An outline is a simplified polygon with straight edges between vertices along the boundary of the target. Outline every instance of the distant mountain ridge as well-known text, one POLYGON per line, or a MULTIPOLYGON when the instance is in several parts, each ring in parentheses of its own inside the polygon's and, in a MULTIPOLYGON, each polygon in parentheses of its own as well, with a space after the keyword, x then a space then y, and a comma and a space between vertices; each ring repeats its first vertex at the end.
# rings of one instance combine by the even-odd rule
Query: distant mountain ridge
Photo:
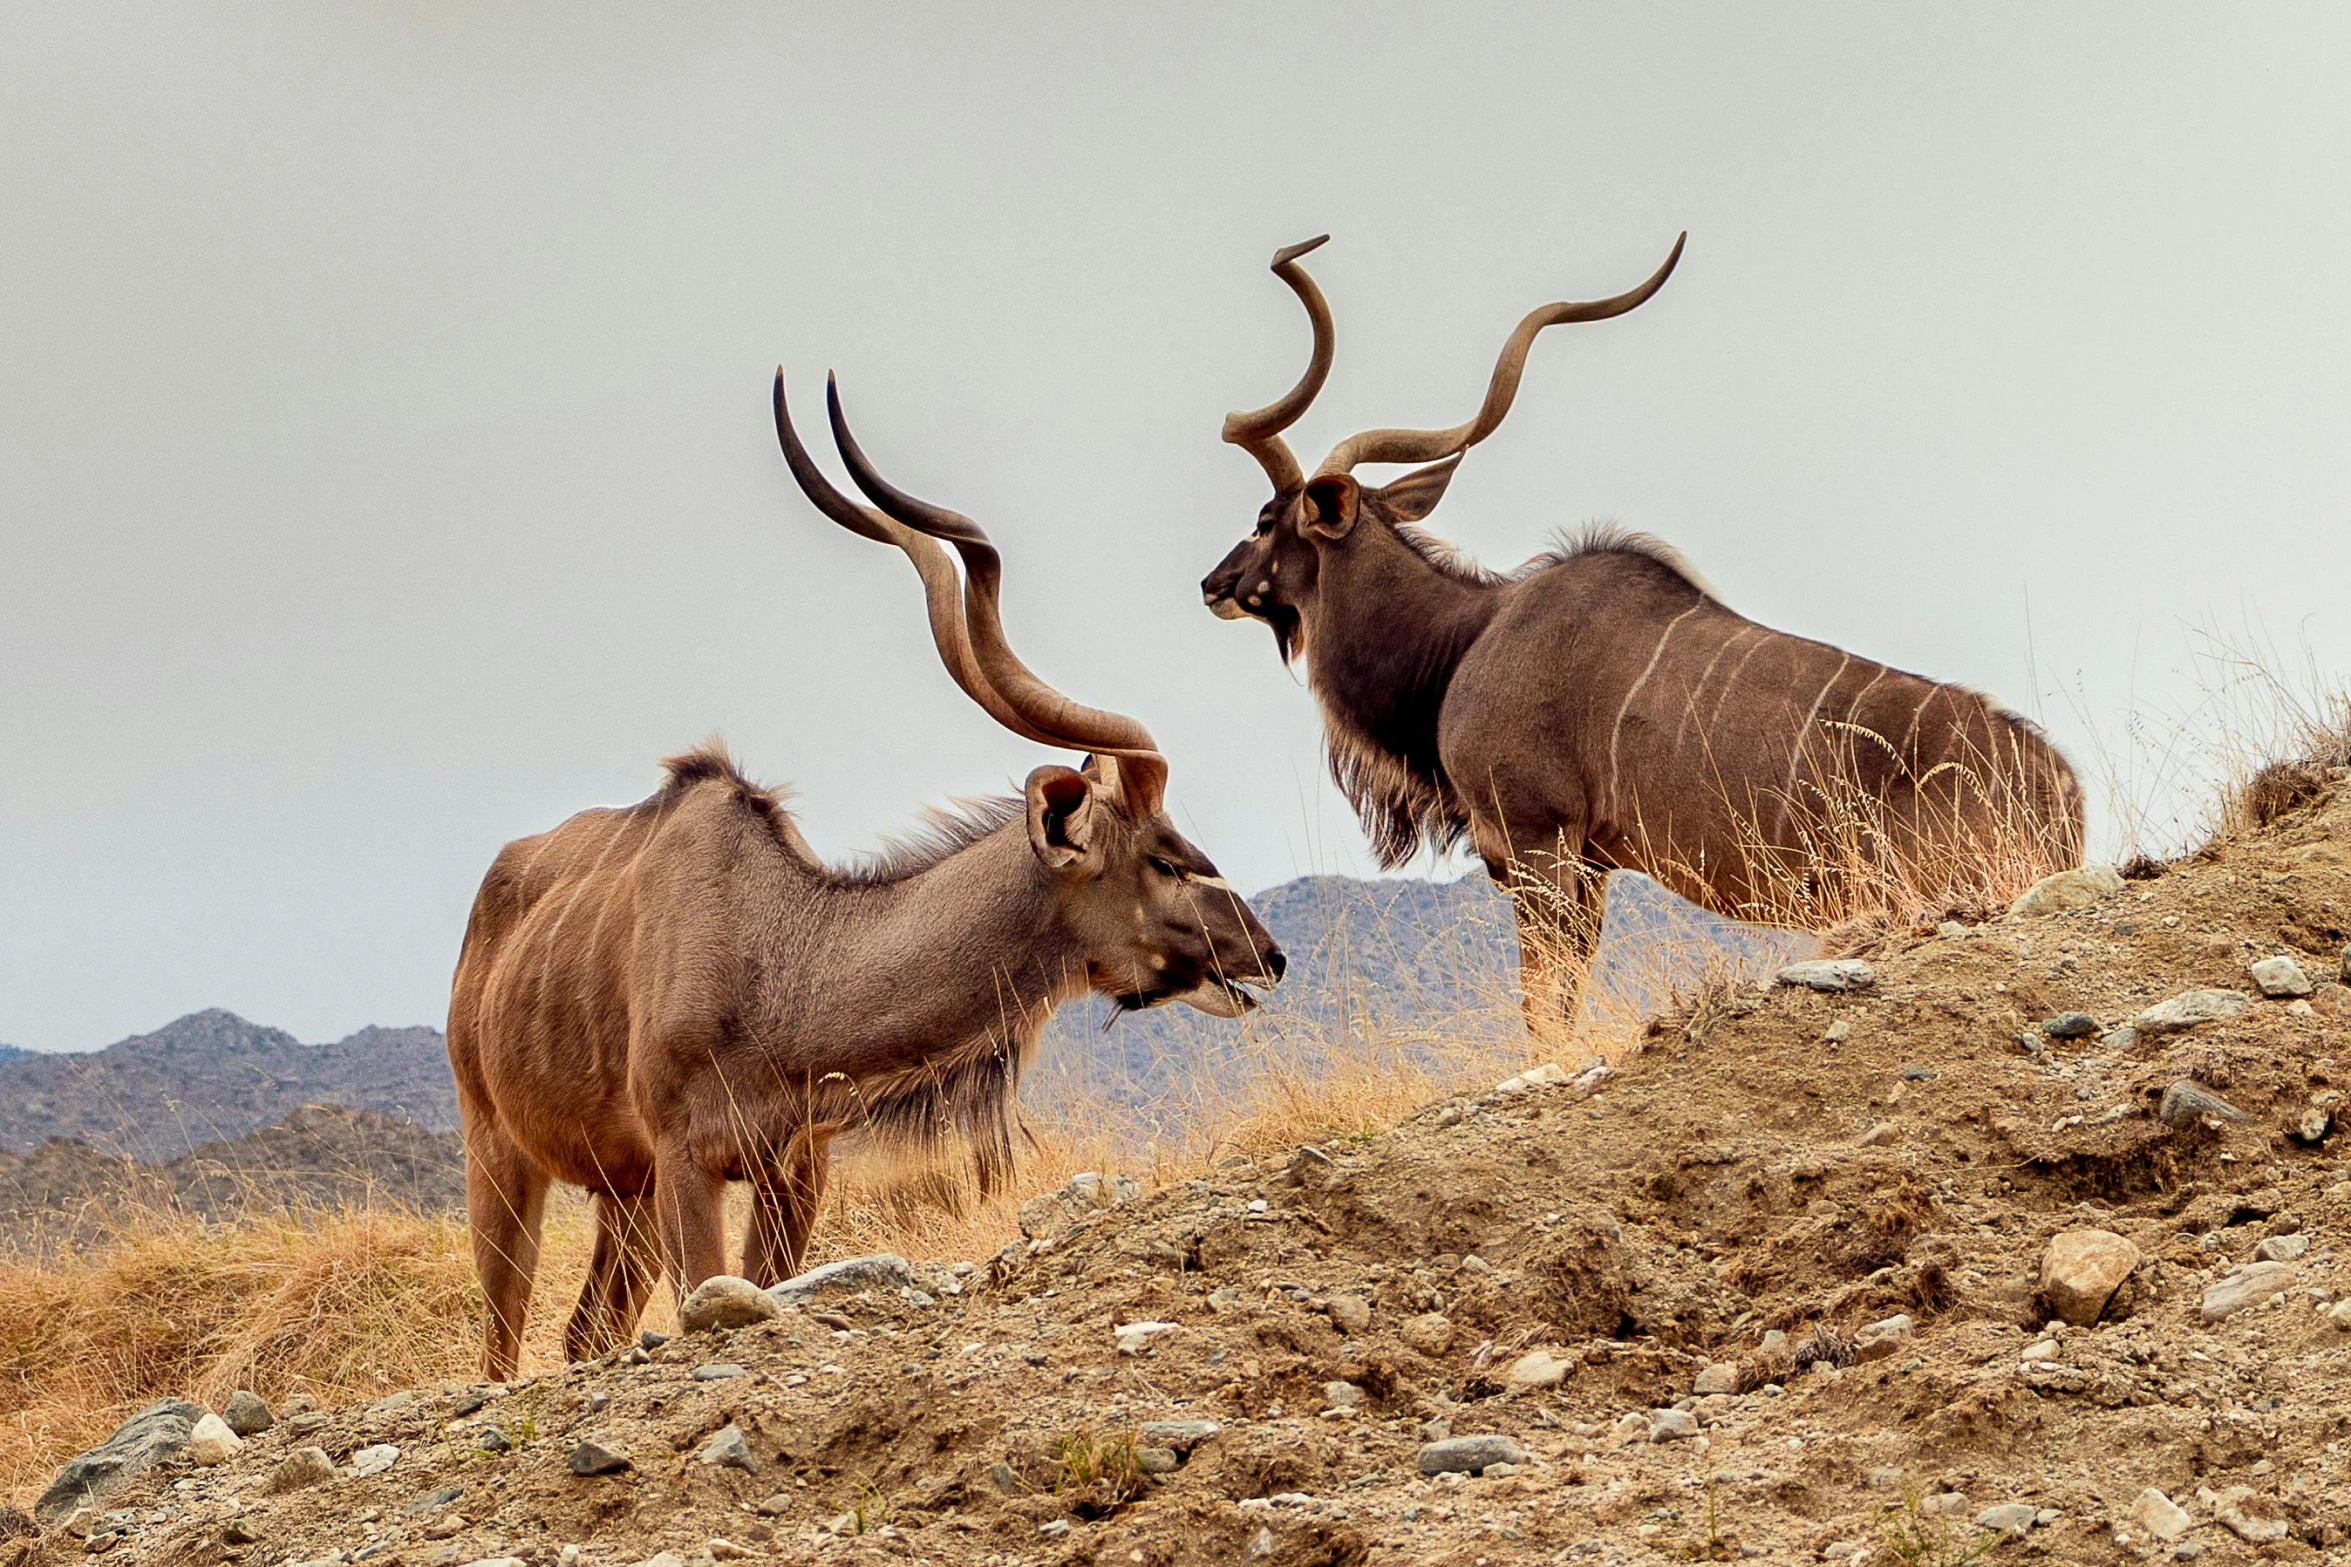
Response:
POLYGON ((7 1044, 0 1044, 0 1062, 19 1058, 34 1053, 21 1047, 7 1044))
MULTIPOLYGON (((1228 1087, 1254 1068, 1265 1040, 1304 1034, 1407 1037, 1415 1031, 1510 1039, 1519 1029, 1516 944, 1508 900, 1485 876, 1475 875, 1451 882, 1310 875, 1269 889, 1250 900, 1291 958, 1287 977, 1266 1006, 1241 1025, 1172 1006, 1110 1021, 1108 1004, 1097 1000, 1065 1007, 1050 1026, 1026 1092, 1039 1102, 1073 1095, 1082 1080, 1087 1102, 1145 1106, 1228 1087)), ((55 1138, 76 1139, 98 1152, 156 1165, 278 1123, 303 1105, 335 1105, 402 1118, 437 1134, 458 1128, 457 1106, 443 1036, 433 1027, 366 1028, 332 1044, 303 1044, 288 1033, 213 1008, 88 1054, 25 1053, 0 1061, 0 1152, 24 1154, 55 1138)), ((1594 984, 1649 1002, 1657 950, 1753 952, 1795 939, 1707 916, 1639 875, 1619 874, 1611 880, 1607 920, 1594 984)))
POLYGON ((88 1053, 28 1053, 0 1063, 0 1151, 24 1154, 52 1137, 77 1139, 97 1150, 150 1163, 165 1163, 209 1142, 231 1139, 277 1123, 305 1104, 334 1104, 399 1117, 437 1133, 458 1127, 454 1088, 442 1035, 432 1027, 366 1028, 331 1044, 307 1045, 280 1029, 253 1024, 225 1010, 213 1009, 185 1016, 155 1031, 88 1053))

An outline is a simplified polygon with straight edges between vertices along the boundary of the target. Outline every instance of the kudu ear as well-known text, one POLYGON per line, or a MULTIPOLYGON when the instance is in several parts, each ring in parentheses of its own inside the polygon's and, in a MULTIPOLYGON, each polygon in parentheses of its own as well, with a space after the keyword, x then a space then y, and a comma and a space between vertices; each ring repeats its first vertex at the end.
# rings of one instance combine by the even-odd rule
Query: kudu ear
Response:
POLYGON ((1080 772, 1061 766, 1048 765, 1034 770, 1025 781, 1026 818, 1031 847, 1041 862, 1053 870, 1067 870, 1089 859, 1100 801, 1096 784, 1080 772))
POLYGON ((1387 513, 1397 522, 1414 523, 1426 517, 1438 504, 1462 458, 1462 453, 1405 475, 1376 492, 1387 513))
POLYGON ((1308 482, 1300 501, 1302 530, 1310 535, 1332 541, 1342 540, 1354 525, 1360 505, 1360 487, 1352 475, 1317 475, 1308 482))

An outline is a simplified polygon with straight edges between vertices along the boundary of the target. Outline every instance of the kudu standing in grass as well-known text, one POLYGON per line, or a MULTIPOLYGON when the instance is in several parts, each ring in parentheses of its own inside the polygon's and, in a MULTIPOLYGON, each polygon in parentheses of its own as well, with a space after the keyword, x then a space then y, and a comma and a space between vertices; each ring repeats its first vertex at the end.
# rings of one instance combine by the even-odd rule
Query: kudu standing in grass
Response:
POLYGON ((1161 809, 1167 763, 1136 720, 1077 704, 1045 685, 1008 648, 998 614, 999 556, 976 524, 894 490, 865 462, 827 388, 834 436, 851 475, 879 509, 854 504, 823 479, 789 423, 779 371, 774 414, 787 463, 817 508, 850 529, 904 550, 921 574, 936 647, 955 682, 1006 728, 1044 745, 1092 753, 1083 768, 1039 766, 1016 797, 945 816, 863 869, 833 869, 814 856, 778 796, 751 784, 715 746, 670 759, 662 788, 634 807, 591 810, 502 850, 478 892, 455 976, 448 1033, 467 1148, 470 1228, 487 1306, 485 1374, 503 1380, 516 1369, 549 1182, 568 1181, 593 1192, 598 1235, 588 1278, 563 1337, 567 1359, 588 1358, 624 1341, 640 1312, 652 1249, 679 1291, 724 1270, 723 1195, 729 1180, 755 1188, 742 1274, 764 1285, 796 1271, 822 1196, 829 1138, 848 1127, 927 1142, 952 1133, 969 1142, 983 1191, 1000 1185, 1013 1158, 1013 1099, 1022 1064, 1056 1006, 1091 989, 1132 1010, 1177 999, 1224 1017, 1256 1004, 1247 987, 1278 981, 1286 960, 1257 918, 1161 809), (962 582, 933 535, 955 545, 968 575, 962 582))
POLYGON ((1266 621, 1285 661, 1304 656, 1336 783, 1358 811, 1383 865, 1401 866, 1424 844, 1440 853, 1465 839, 1514 898, 1529 1024, 1571 1023, 1599 930, 1607 872, 1640 869, 1707 910, 1742 919, 1812 930, 1905 906, 1982 902, 2081 859, 2081 791, 2068 764, 2033 725, 1982 696, 1759 625, 1729 609, 1674 550, 1644 535, 1598 529, 1503 576, 1475 568, 1414 526, 1434 509, 1463 453, 1495 430, 1511 406, 1531 342, 1545 326, 1621 316, 1653 296, 1675 268, 1682 240, 1647 282, 1609 300, 1548 305, 1526 316, 1507 339, 1479 413, 1449 430, 1373 429, 1341 442, 1309 478, 1281 435, 1317 395, 1333 360, 1332 315, 1299 261, 1322 238, 1278 252, 1272 268, 1305 305, 1314 343, 1306 375, 1276 404, 1227 417, 1223 437, 1254 455, 1274 485, 1254 530, 1201 583, 1205 601, 1218 616, 1266 621), (1352 470, 1362 463, 1429 463, 1380 489, 1361 486, 1352 470))

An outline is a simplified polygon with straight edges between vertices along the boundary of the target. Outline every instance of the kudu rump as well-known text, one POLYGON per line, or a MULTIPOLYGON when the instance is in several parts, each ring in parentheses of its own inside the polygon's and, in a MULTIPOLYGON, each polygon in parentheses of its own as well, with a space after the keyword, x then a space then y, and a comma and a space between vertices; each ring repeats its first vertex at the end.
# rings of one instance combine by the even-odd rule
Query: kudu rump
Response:
POLYGON ((602 1353, 634 1329, 656 1243, 664 1273, 681 1291, 724 1269, 723 1193, 733 1179, 754 1187, 742 1273, 764 1285, 796 1271, 821 1198, 830 1138, 848 1127, 927 1142, 952 1132, 969 1141, 983 1190, 999 1185, 1013 1156, 1012 1100, 1023 1061, 1056 1006, 1091 989, 1132 1010, 1179 999, 1219 1016, 1236 1016, 1282 974, 1285 958, 1258 920, 1161 809, 1168 766, 1144 726, 1054 692, 1009 650, 998 615, 999 556, 978 525, 893 489, 865 461, 828 386, 832 433, 850 474, 875 507, 854 504, 824 480, 790 425, 779 371, 773 408, 784 455, 803 492, 831 519, 908 554, 924 583, 931 633, 951 678, 1000 724, 1043 745, 1092 753, 1082 768, 1039 766, 1021 794, 944 818, 865 869, 830 868, 813 854, 778 797, 747 782, 714 746, 670 759, 662 788, 634 807, 591 810, 501 851, 477 894, 455 975, 448 1035, 467 1147, 470 1231, 487 1304, 485 1373, 503 1379, 516 1369, 549 1182, 568 1181, 594 1193, 597 1234, 589 1275, 564 1336, 568 1359, 602 1353), (964 580, 934 538, 951 542, 964 562, 964 580))
POLYGON ((1507 339, 1478 414, 1450 430, 1374 429, 1346 439, 1307 477, 1282 436, 1318 393, 1332 364, 1333 328, 1327 302, 1298 262, 1322 238, 1278 252, 1272 269, 1302 300, 1314 332, 1310 365, 1296 387, 1268 408, 1229 415, 1222 434, 1260 462, 1275 488, 1254 529, 1201 583, 1206 603, 1218 616, 1266 621, 1285 661, 1302 655, 1323 719, 1331 770, 1388 867, 1466 840, 1514 898, 1529 1023, 1570 1020, 1599 928, 1606 873, 1635 868, 1720 915, 1817 929, 1906 900, 1980 901, 2081 859, 2081 791, 2068 764, 2032 725, 1980 695, 1759 625, 1732 611, 1673 550, 1643 535, 1601 529, 1502 576, 1469 565, 1415 527, 1435 507, 1464 452, 1493 432, 1510 408, 1532 340, 1546 326, 1621 316, 1651 298, 1675 268, 1683 244, 1639 287, 1604 301, 1548 305, 1527 315, 1507 339), (1361 486, 1352 470, 1362 463, 1429 463, 1380 489, 1361 486))

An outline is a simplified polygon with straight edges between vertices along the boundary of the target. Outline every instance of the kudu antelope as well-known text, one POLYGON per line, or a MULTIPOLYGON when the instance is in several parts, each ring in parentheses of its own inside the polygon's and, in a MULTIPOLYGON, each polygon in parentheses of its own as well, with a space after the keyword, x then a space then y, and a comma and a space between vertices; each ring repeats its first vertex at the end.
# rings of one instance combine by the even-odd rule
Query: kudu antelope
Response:
POLYGON ((1273 405, 1228 416, 1222 437, 1256 457, 1274 486, 1254 529, 1201 583, 1207 606, 1220 616, 1267 622, 1285 663, 1302 655, 1324 722, 1330 768, 1387 867, 1404 864, 1424 843, 1440 853, 1465 839, 1514 898, 1529 1024, 1572 1022, 1611 869, 1640 869, 1706 909, 1748 920, 1818 928, 1884 904, 1894 887, 1949 897, 1995 894, 2079 861, 2083 837, 2080 789, 2068 764, 2033 725, 1978 694, 1759 625, 1732 611, 1674 550, 1645 535, 1598 529, 1503 576, 1473 567, 1415 526, 1435 508, 1464 452, 1493 432, 1512 404, 1531 342, 1547 326, 1621 316, 1651 298, 1676 266, 1682 239, 1648 281, 1612 299, 1548 305, 1525 316, 1506 341, 1479 412, 1449 430, 1375 429, 1342 440, 1308 477, 1282 436, 1318 393, 1333 361, 1329 305, 1298 261, 1328 236, 1278 252, 1272 268, 1306 308, 1314 343, 1304 377, 1273 405), (1362 463, 1427 463, 1379 489, 1362 486, 1352 471, 1362 463))
POLYGON ((1023 1061, 1055 1007, 1091 989, 1132 1010, 1178 1000, 1223 1017, 1256 1004, 1247 987, 1277 982, 1286 959, 1256 917, 1161 809, 1168 766, 1141 723, 1076 703, 1047 686, 1010 651, 998 616, 999 556, 978 525, 893 489, 866 463, 827 387, 835 444, 873 508, 851 502, 824 480, 790 424, 780 371, 773 406, 783 453, 802 490, 832 520, 907 553, 923 580, 931 634, 950 675, 992 718, 1040 745, 1092 753, 1082 768, 1040 765, 1015 797, 944 816, 862 869, 830 868, 813 854, 777 795, 748 783, 722 751, 706 746, 668 760, 662 787, 634 807, 589 810, 499 853, 476 898, 455 974, 448 1033, 468 1158, 469 1218, 487 1309, 485 1373, 501 1379, 515 1371, 549 1182, 561 1179, 592 1191, 598 1231, 589 1276, 563 1337, 568 1359, 602 1353, 633 1330, 653 1250, 679 1290, 723 1271, 722 1199, 727 1181, 748 1180, 755 1191, 742 1274, 767 1284, 798 1268, 824 1185, 828 1139, 845 1127, 928 1140, 951 1130, 969 1141, 983 1190, 1001 1183, 1013 1153, 1013 1097, 1023 1061), (959 551, 967 576, 959 577, 934 535, 959 551))

